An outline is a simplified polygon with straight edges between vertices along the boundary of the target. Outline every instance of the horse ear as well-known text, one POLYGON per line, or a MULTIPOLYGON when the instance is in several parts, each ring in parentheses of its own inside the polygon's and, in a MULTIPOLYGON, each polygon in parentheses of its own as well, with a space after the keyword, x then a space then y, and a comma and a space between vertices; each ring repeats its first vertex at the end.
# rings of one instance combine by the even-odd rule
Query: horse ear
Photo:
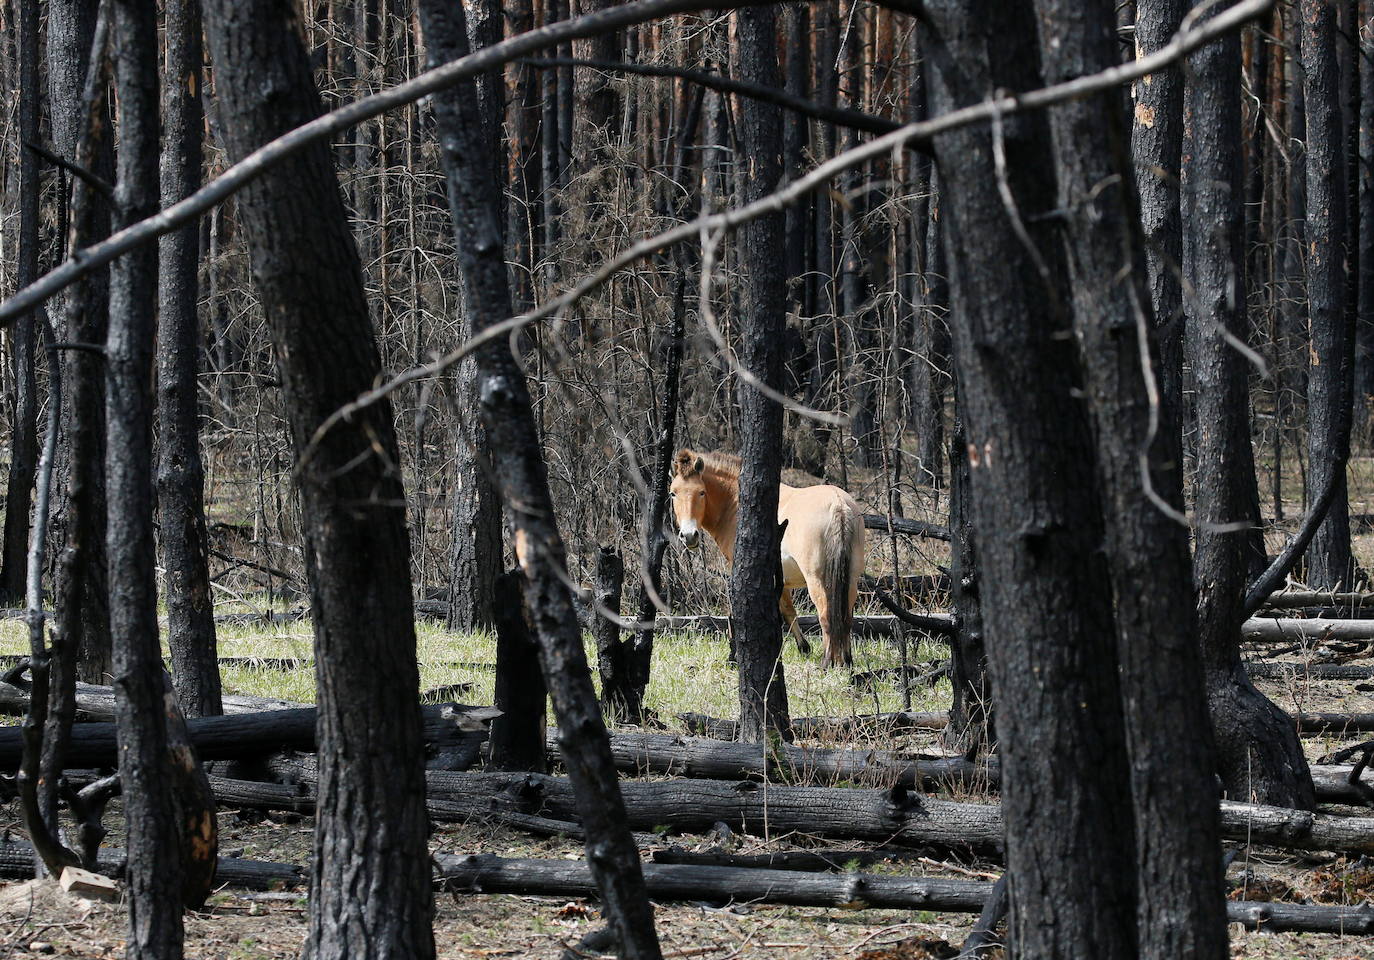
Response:
POLYGON ((698 456, 692 469, 692 473, 701 473, 704 469, 704 458, 698 456))
POLYGON ((679 451, 676 458, 677 475, 684 477, 688 476, 691 470, 692 455, 690 451, 684 448, 679 451))

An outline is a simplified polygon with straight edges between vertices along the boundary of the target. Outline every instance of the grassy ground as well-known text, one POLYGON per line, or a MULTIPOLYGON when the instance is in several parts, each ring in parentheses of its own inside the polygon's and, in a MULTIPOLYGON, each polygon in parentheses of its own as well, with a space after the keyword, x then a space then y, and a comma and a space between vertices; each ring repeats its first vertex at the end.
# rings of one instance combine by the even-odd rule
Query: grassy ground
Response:
MULTIPOLYGON (((646 705, 669 722, 683 711, 734 719, 738 712, 736 671, 727 663, 725 638, 721 634, 677 633, 660 637, 656 643, 653 677, 646 694, 646 705)), ((455 634, 428 620, 416 624, 422 691, 458 683, 470 685, 458 700, 483 705, 492 702, 494 678, 494 638, 484 634, 455 634)), ((835 716, 902 709, 902 693, 896 680, 883 680, 856 692, 844 671, 822 670, 815 658, 801 658, 789 642, 783 656, 793 714, 835 716)), ((238 658, 291 658, 313 663, 310 624, 305 621, 271 624, 219 624, 219 656, 238 658)), ((306 703, 315 701, 313 669, 288 670, 235 664, 222 667, 225 692, 270 696, 306 703)), ((895 666, 900 662, 895 645, 885 641, 858 641, 854 647, 856 671, 895 666)), ((922 685, 912 689, 912 710, 935 710, 949 703, 948 681, 941 681, 933 687, 922 685)), ((20 621, 0 621, 0 654, 26 654, 28 638, 20 621)), ((909 654, 910 662, 932 661, 948 655, 942 646, 913 640, 909 654)), ((595 649, 587 638, 588 662, 595 663, 595 649)))

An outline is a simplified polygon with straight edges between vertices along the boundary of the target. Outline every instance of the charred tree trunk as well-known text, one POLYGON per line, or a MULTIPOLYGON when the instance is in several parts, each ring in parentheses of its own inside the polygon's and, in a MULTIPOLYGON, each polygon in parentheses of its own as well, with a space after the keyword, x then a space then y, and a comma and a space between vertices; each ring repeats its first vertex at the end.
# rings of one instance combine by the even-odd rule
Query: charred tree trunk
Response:
POLYGON ((624 574, 624 563, 618 551, 612 546, 602 546, 599 551, 595 576, 594 594, 596 605, 591 613, 601 682, 601 703, 603 711, 614 717, 624 718, 628 716, 631 682, 629 664, 626 658, 627 648, 622 644, 620 625, 614 620, 609 618, 601 608, 618 617, 620 613, 624 574))
POLYGON ((992 695, 988 678, 984 627, 979 598, 978 570, 969 489, 969 464, 961 418, 956 418, 950 450, 951 477, 950 481, 951 575, 951 592, 957 630, 950 640, 951 651, 949 672, 952 694, 949 721, 940 736, 941 744, 968 756, 990 749, 995 740, 992 695))
MULTIPOLYGON (((453 538, 450 563, 448 629, 469 632, 493 627, 497 619, 494 609, 496 581, 504 567, 501 503, 491 474, 491 456, 485 428, 481 421, 476 358, 468 357, 456 368, 459 438, 455 449, 452 528, 453 538)), ((503 183, 500 112, 502 92, 498 77, 487 73, 476 81, 481 143, 496 183, 503 183)), ((459 325, 459 335, 464 341, 473 335, 473 303, 467 290, 459 325)), ((492 25, 499 29, 499 20, 491 17, 474 31, 478 40, 489 40, 492 25)))
POLYGON ((1346 385, 1353 373, 1353 340, 1348 336, 1345 312, 1346 178, 1340 70, 1336 47, 1338 37, 1337 6, 1329 0, 1302 0, 1299 7, 1302 33, 1302 56, 1306 113, 1307 271, 1308 332, 1311 345, 1307 381, 1309 475, 1309 499, 1315 499, 1332 481, 1338 484, 1337 493, 1307 552, 1307 582, 1316 589, 1350 588, 1353 573, 1347 496, 1343 468, 1349 445, 1351 392, 1346 385))
MULTIPOLYGON (((116 721, 120 745, 120 773, 128 835, 129 930, 127 956, 164 960, 182 955, 181 872, 165 714, 155 572, 156 550, 153 535, 152 398, 153 348, 156 319, 157 248, 147 244, 112 264, 109 335, 106 344, 106 405, 109 416, 107 554, 118 576, 111 578, 111 627, 119 641, 115 646, 116 721)), ((159 130, 156 11, 154 5, 134 0, 114 3, 115 75, 119 106, 119 156, 115 203, 118 226, 139 221, 157 211, 159 130)))
POLYGON ((1359 425, 1362 437, 1368 434, 1370 414, 1374 412, 1374 29, 1368 25, 1374 14, 1374 4, 1363 0, 1361 21, 1364 26, 1358 31, 1360 95, 1358 145, 1358 219, 1351 232, 1358 235, 1358 308, 1356 341, 1357 345, 1354 393, 1355 401, 1365 414, 1359 425))
MULTIPOLYGON (((943 191, 952 280, 953 346, 965 428, 980 572, 979 589, 1003 755, 1007 862, 1013 880, 1009 946, 1012 955, 1032 957, 1135 957, 1135 872, 1120 870, 1109 877, 1088 867, 1089 858, 1135 863, 1130 800, 1108 573, 1095 558, 1104 540, 1089 421, 1080 402, 1059 232, 1047 215, 1058 209, 1048 125, 1041 115, 1024 115, 993 126, 946 133, 934 141, 943 191), (1088 756, 1106 765, 1089 769, 1088 756)), ((985 3, 949 1, 934 5, 932 94, 939 112, 972 104, 993 89, 1027 90, 1041 86, 1035 15, 1027 3, 999 5, 995 18, 985 3)))
MULTIPOLYGON (((1181 478, 1182 456, 1184 311, 1179 269, 1182 253, 1182 228, 1179 199, 1179 175, 1182 147, 1184 77, 1177 65, 1136 82, 1133 88, 1135 104, 1131 140, 1144 241, 1151 312, 1158 342, 1157 385, 1159 393, 1158 434, 1166 462, 1174 463, 1177 476, 1181 478)), ((1138 0, 1135 36, 1137 56, 1156 52, 1179 30, 1187 0, 1138 0)), ((1156 491, 1170 503, 1182 507, 1182 485, 1156 491)))
MULTIPOLYGON (((1061 208, 1069 211, 1064 238, 1075 330, 1079 339, 1103 501, 1108 564, 1116 598, 1117 651, 1131 766, 1131 785, 1138 845, 1137 930, 1140 956, 1162 960, 1182 956, 1223 960, 1228 956, 1218 827, 1213 797, 1215 760, 1209 737, 1201 663, 1192 617, 1191 561, 1187 530, 1151 502, 1150 493, 1175 499, 1181 487, 1179 464, 1169 441, 1153 431, 1146 379, 1158 365, 1158 352, 1149 320, 1149 290, 1131 176, 1128 132, 1121 96, 1116 90, 1050 110, 1061 208), (1148 451, 1148 474, 1141 473, 1141 451, 1148 451)), ((1111 68, 1118 60, 1113 0, 1037 0, 1044 82, 1056 83, 1111 68)))
MULTIPOLYGON (((193 224, 160 240, 158 367, 159 456, 157 489, 173 677, 182 709, 191 717, 222 713, 213 607, 210 590, 204 505, 204 479, 199 440, 197 375, 200 339, 198 316, 198 230, 193 224)), ((202 33, 199 0, 169 0, 165 9, 166 74, 164 94, 164 144, 161 168, 162 206, 171 206, 200 186, 204 119, 201 100, 202 33)))
POLYGON ((1184 278, 1196 293, 1188 302, 1188 340, 1197 387, 1198 434, 1197 525, 1194 567, 1199 633, 1220 774, 1228 796, 1284 806, 1311 809, 1315 802, 1314 789, 1291 720, 1254 688, 1244 671, 1239 652, 1242 606, 1247 585, 1246 532, 1252 525, 1246 488, 1254 469, 1249 433, 1245 359, 1226 340, 1227 333, 1244 337, 1245 311, 1234 292, 1244 286, 1235 279, 1243 271, 1240 142, 1240 40, 1231 34, 1192 55, 1186 97, 1182 205, 1183 221, 1189 228, 1184 237, 1184 278))
MULTIPOLYGON (((614 135, 615 123, 621 112, 621 99, 612 81, 612 74, 597 69, 579 68, 573 74, 575 85, 575 128, 573 132, 574 155, 581 158, 579 164, 584 170, 605 161, 607 140, 614 135)), ((595 36, 572 41, 572 52, 575 57, 604 61, 620 61, 623 56, 623 40, 619 31, 604 31, 595 36)), ((584 15, 615 6, 614 0, 574 0, 576 6, 575 15, 584 15)))
MULTIPOLYGON (((737 388, 741 416, 739 514, 730 591, 732 630, 739 670, 741 740, 763 742, 773 732, 790 739, 785 681, 781 660, 782 632, 774 583, 780 548, 777 520, 782 447, 782 407, 742 378, 737 388)), ((743 295, 739 356, 744 369, 776 390, 782 383, 782 343, 785 326, 785 279, 781 273, 783 216, 775 213, 742 227, 737 238, 745 280, 743 295)), ((774 191, 781 177, 781 111, 776 107, 750 99, 739 104, 741 152, 748 167, 743 176, 743 202, 751 202, 774 191)), ((741 79, 778 87, 775 14, 771 8, 744 9, 737 12, 735 60, 741 79)))
MULTIPOLYGON (((607 915, 623 957, 656 960, 661 955, 651 908, 645 893, 636 848, 629 831, 603 718, 598 706, 569 589, 565 584, 566 554, 556 521, 525 375, 503 337, 476 351, 478 396, 504 503, 519 507, 510 511, 518 560, 525 573, 525 601, 540 643, 540 660, 558 721, 560 744, 586 830, 586 840, 607 915)), ((480 139, 481 122, 472 82, 463 82, 436 95, 434 101, 460 264, 464 274, 474 333, 511 316, 513 310, 501 233, 501 193, 480 139)), ((432 66, 465 55, 469 50, 462 6, 435 0, 421 0, 419 11, 432 66)))
MULTIPOLYGON (((64 601, 57 605, 65 644, 78 651, 78 677, 87 682, 106 683, 113 668, 108 604, 109 599, 103 519, 105 515, 105 416, 103 359, 87 350, 69 351, 63 369, 64 391, 63 434, 66 438, 65 489, 53 525, 56 542, 66 544, 56 563, 54 594, 64 601)), ((53 140, 56 151, 111 182, 115 178, 111 139, 103 134, 109 123, 104 87, 88 83, 103 67, 91 61, 98 0, 55 0, 49 3, 47 65, 53 140), (81 156, 77 146, 84 140, 90 145, 88 155, 81 156)), ((63 340, 94 344, 104 343, 107 329, 109 269, 101 269, 71 289, 64 300, 66 319, 59 335, 63 340)), ((111 212, 102 197, 90 196, 73 204, 71 220, 87 243, 108 235, 111 212)), ((82 184, 73 185, 77 197, 91 192, 82 184)))
MULTIPOLYGON (((543 230, 541 194, 542 189, 541 160, 542 132, 540 128, 542 79, 538 70, 528 65, 514 65, 511 85, 513 94, 507 106, 507 123, 512 151, 512 187, 508 205, 508 225, 506 233, 512 250, 512 258, 518 267, 514 275, 514 298, 518 309, 526 309, 534 303, 535 268, 543 230)), ((506 5, 510 36, 515 36, 533 29, 535 25, 532 0, 517 0, 506 5)))
MULTIPOLYGON (((256 290, 270 324, 295 451, 307 557, 314 570, 312 594, 320 753, 320 802, 316 820, 310 927, 304 954, 314 960, 338 957, 431 957, 434 953, 418 685, 405 507, 391 405, 381 401, 315 440, 315 431, 329 415, 376 383, 380 368, 358 258, 328 146, 319 143, 264 174, 239 194, 238 214, 249 247, 256 290)), ((321 109, 303 44, 290 9, 270 0, 211 0, 204 5, 216 83, 221 132, 231 161, 319 114, 321 109)))
POLYGON ((496 770, 525 770, 543 773, 547 767, 544 747, 546 687, 539 665, 538 646, 531 634, 521 594, 521 573, 517 568, 497 578, 495 615, 497 642, 494 705, 502 713, 491 722, 489 768, 496 770))
MULTIPOLYGON (((685 332, 685 304, 686 266, 685 257, 679 263, 680 269, 661 385, 662 405, 659 415, 659 434, 655 441, 655 459, 643 524, 644 539, 643 560, 637 610, 638 621, 652 623, 659 612, 653 596, 661 594, 663 561, 668 542, 665 532, 668 493, 677 426, 685 332)), ((626 715, 635 722, 643 721, 643 698, 652 673, 653 629, 637 630, 631 655, 632 692, 626 715)))
MULTIPOLYGON (((921 277, 917 278, 923 293, 916 307, 916 328, 913 343, 914 358, 910 380, 913 416, 912 421, 919 453, 916 468, 917 482, 939 489, 944 483, 944 403, 950 376, 950 336, 947 317, 949 296, 945 246, 942 234, 941 207, 936 178, 932 173, 929 184, 928 222, 923 224, 925 255, 921 277)), ((957 469, 951 459, 951 474, 957 469)))
MULTIPOLYGON (((67 450, 65 505, 54 512, 54 544, 61 547, 54 564, 54 604, 57 614, 52 636, 51 700, 44 729, 41 786, 43 811, 50 823, 56 823, 58 782, 75 708, 76 683, 83 656, 102 682, 110 677, 109 648, 88 640, 87 627, 99 633, 102 624, 88 624, 86 617, 92 607, 98 612, 108 610, 108 596, 92 604, 90 582, 104 568, 92 566, 96 556, 103 565, 105 537, 103 488, 104 464, 101 459, 102 421, 72 415, 75 410, 103 410, 103 358, 87 350, 72 351, 58 371, 63 382, 61 420, 67 450)), ((80 119, 64 118, 74 139, 73 150, 78 166, 95 170, 98 158, 105 157, 106 93, 109 72, 108 43, 111 17, 109 5, 101 5, 96 22, 89 24, 88 48, 82 60, 89 65, 71 107, 80 119)), ((74 183, 70 214, 72 247, 79 248, 108 232, 108 209, 86 183, 74 183)), ((94 303, 105 304, 102 277, 75 284, 65 297, 65 336, 71 337, 92 322, 94 303)), ((69 34, 78 32, 71 22, 52 18, 73 13, 50 4, 49 39, 66 32, 68 44, 75 42, 69 34)), ((71 63, 61 58, 58 65, 70 72, 71 63)), ((50 47, 49 73, 55 69, 50 47)))
MULTIPOLYGON (((0 601, 11 604, 22 603, 25 594, 31 502, 38 457, 37 434, 37 398, 35 334, 44 312, 37 310, 11 324, 9 357, 13 396, 11 411, 10 464, 6 488, 3 552, 0 556, 0 601)), ((39 14, 37 0, 19 0, 17 49, 19 113, 19 231, 15 283, 18 290, 37 279, 40 241, 39 205, 41 188, 36 154, 21 144, 39 142, 42 99, 39 84, 39 14)))

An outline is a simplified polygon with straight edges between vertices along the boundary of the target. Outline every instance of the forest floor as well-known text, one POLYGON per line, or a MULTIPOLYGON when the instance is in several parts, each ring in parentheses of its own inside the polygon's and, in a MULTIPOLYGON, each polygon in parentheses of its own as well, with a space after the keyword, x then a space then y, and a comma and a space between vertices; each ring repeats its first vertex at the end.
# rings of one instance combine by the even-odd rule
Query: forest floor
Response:
MULTIPOLYGON (((959 945, 972 922, 972 916, 895 911, 806 908, 750 904, 662 903, 657 910, 666 957, 903 960, 945 956, 941 942, 959 945)), ((492 957, 556 958, 599 923, 595 903, 557 898, 439 893, 435 929, 439 956, 467 960, 492 957)), ((89 958, 122 956, 125 921, 123 907, 70 898, 51 885, 0 884, 0 958, 33 954, 89 958)), ((187 956, 230 960, 297 955, 306 930, 307 891, 299 888, 260 893, 226 888, 215 894, 205 910, 187 914, 187 956)), ((1331 855, 1295 856, 1272 850, 1248 849, 1235 859, 1228 874, 1235 899, 1279 899, 1321 903, 1366 902, 1374 895, 1374 867, 1331 855)), ((688 710, 729 717, 735 715, 734 682, 720 637, 681 633, 660 640, 650 702, 674 730, 674 714, 688 710)), ((799 657, 789 643, 785 659, 794 715, 846 715, 901 708, 901 693, 893 680, 857 693, 839 671, 824 671, 799 657)), ((220 813, 221 852, 251 858, 308 864, 312 837, 311 819, 298 815, 226 810, 220 813)), ((420 627, 423 685, 469 684, 459 700, 490 703, 492 646, 486 638, 449 636, 434 625, 420 627)), ((577 841, 534 838, 505 829, 473 824, 437 826, 430 843, 434 851, 570 859, 583 855, 577 841)), ((1253 933, 1232 926, 1234 957, 1339 960, 1374 957, 1374 937, 1253 933)), ((222 656, 310 658, 308 622, 231 627, 222 630, 222 656)), ((1374 696, 1346 682, 1265 682, 1265 691, 1287 710, 1374 711, 1374 696)), ((225 671, 226 689, 306 701, 313 699, 313 671, 236 666, 225 671)), ((709 837, 665 836, 661 845, 700 851, 720 847, 742 853, 864 846, 795 835, 709 837)), ((877 872, 984 878, 996 877, 997 865, 970 859, 960 862, 903 859, 871 867, 877 872)), ((888 735, 863 744, 926 754, 937 752, 932 731, 888 735)), ((895 665, 896 649, 887 641, 857 643, 856 670, 895 665)), ((939 709, 948 703, 947 683, 914 689, 913 709, 939 709)), ((16 803, 0 806, 0 836, 23 836, 16 803)), ((23 651, 17 624, 0 625, 0 654, 23 651)), ((1312 737, 1305 742, 1313 759, 1342 746, 1340 741, 1312 737)), ((914 661, 938 659, 940 648, 920 644, 911 653, 914 661)), ((120 846, 118 805, 106 817, 113 830, 108 843, 120 846)))

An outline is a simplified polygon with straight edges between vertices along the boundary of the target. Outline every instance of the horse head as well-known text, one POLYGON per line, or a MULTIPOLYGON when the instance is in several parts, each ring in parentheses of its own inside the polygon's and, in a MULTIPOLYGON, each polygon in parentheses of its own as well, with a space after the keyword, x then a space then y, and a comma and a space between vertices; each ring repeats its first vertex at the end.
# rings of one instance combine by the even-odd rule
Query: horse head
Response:
POLYGON ((700 544, 701 526, 706 511, 707 491, 703 477, 704 459, 689 449, 684 449, 679 451, 675 461, 675 471, 670 487, 675 520, 681 541, 687 548, 695 548, 700 544))

